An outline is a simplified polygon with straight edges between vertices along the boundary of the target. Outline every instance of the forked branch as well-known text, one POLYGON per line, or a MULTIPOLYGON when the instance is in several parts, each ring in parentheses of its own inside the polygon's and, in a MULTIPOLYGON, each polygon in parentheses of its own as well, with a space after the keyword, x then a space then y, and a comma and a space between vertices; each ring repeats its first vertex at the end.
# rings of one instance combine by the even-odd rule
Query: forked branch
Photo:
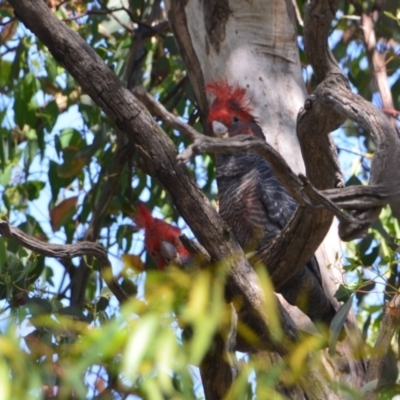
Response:
MULTIPOLYGON (((330 162, 326 163, 316 163, 315 149, 318 148, 320 153, 329 160, 337 160, 336 151, 331 145, 329 134, 333 129, 337 128, 348 118, 355 122, 363 128, 369 131, 377 149, 372 159, 370 181, 364 193, 368 195, 368 200, 385 198, 384 204, 392 204, 399 201, 400 176, 400 140, 389 119, 371 103, 359 96, 351 92, 347 79, 342 73, 328 46, 328 39, 331 23, 338 6, 338 0, 328 0, 318 1, 314 0, 310 2, 306 8, 304 36, 306 53, 313 67, 319 84, 316 90, 299 114, 297 130, 304 158, 307 168, 307 175, 313 185, 318 188, 333 189, 334 185, 329 185, 327 178, 334 176, 337 172, 337 166, 330 162), (319 173, 314 173, 317 167, 319 173)), ((379 216, 382 205, 377 204, 371 207, 364 208, 360 207, 367 200, 364 196, 357 206, 357 211, 352 214, 359 219, 366 222, 366 227, 379 216)), ((356 227, 342 226, 339 231, 343 239, 353 238, 359 234, 356 227)), ((352 204, 356 203, 353 190, 352 204)))

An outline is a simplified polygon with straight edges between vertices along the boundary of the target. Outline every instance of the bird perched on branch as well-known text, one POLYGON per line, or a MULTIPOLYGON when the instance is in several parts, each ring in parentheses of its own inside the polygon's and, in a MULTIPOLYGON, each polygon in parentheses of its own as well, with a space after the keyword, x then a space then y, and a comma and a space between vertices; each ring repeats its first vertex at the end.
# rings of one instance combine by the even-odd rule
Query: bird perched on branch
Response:
MULTIPOLYGON (((264 158, 253 152, 243 152, 234 154, 216 154, 216 175, 218 188, 219 206, 219 212, 221 216, 231 229, 234 235, 245 252, 256 251, 276 237, 289 221, 295 211, 297 204, 277 178, 271 166, 264 158)), ((250 102, 246 97, 246 92, 245 88, 230 86, 227 81, 223 80, 218 82, 212 82, 207 85, 206 92, 215 96, 209 112, 208 123, 215 135, 221 137, 232 137, 243 134, 252 135, 265 140, 263 132, 251 112, 250 102)), ((322 321, 330 323, 335 314, 335 310, 326 295, 323 288, 319 266, 315 256, 299 272, 278 290, 290 304, 296 305, 314 321, 322 321)))
POLYGON ((180 239, 181 231, 180 229, 158 218, 154 218, 144 204, 138 202, 137 209, 137 215, 132 218, 139 228, 143 228, 145 232, 145 245, 147 252, 153 257, 158 270, 164 270, 169 263, 173 263, 179 266, 184 267, 191 263, 191 256, 188 250, 183 245, 180 239))

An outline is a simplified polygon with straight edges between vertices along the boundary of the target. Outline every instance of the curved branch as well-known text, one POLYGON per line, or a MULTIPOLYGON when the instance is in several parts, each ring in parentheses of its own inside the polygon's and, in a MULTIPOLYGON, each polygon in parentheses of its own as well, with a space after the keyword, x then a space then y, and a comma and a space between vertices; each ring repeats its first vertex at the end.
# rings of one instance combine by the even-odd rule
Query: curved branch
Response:
MULTIPOLYGON (((339 1, 335 0, 328 0, 318 1, 314 0, 310 2, 306 9, 304 35, 306 52, 315 72, 319 84, 316 90, 299 114, 297 130, 307 170, 307 175, 313 185, 320 189, 331 189, 336 187, 334 176, 339 171, 336 152, 332 147, 329 133, 340 126, 348 118, 352 120, 371 133, 377 149, 372 159, 369 186, 378 187, 387 193, 390 204, 398 202, 399 195, 392 189, 400 186, 400 141, 397 134, 389 120, 384 114, 369 102, 357 95, 351 92, 347 80, 340 70, 329 48, 327 41, 331 22, 337 10, 339 1), (316 161, 316 151, 320 158, 316 161), (324 162, 323 157, 330 161, 324 162)), ((358 231, 356 227, 340 225, 339 234, 344 241, 361 235, 366 232, 368 225, 378 217, 382 206, 376 205, 372 207, 356 211, 352 215, 366 223, 364 231, 358 231)))
POLYGON ((363 186, 351 186, 342 188, 322 190, 321 193, 328 198, 339 207, 348 210, 364 210, 373 207, 384 206, 392 202, 395 198, 400 196, 400 187, 390 187, 379 185, 373 185, 363 186))
POLYGON ((304 20, 304 37, 305 51, 308 59, 314 70, 318 83, 321 82, 330 75, 335 74, 343 75, 328 45, 327 40, 330 33, 331 23, 338 9, 339 0, 313 0, 307 4, 304 20))
POLYGON ((347 86, 334 84, 329 81, 318 86, 315 94, 320 101, 339 113, 347 119, 348 118, 355 122, 370 133, 376 147, 371 164, 371 172, 369 184, 376 185, 380 185, 390 190, 394 185, 398 187, 400 183, 400 140, 388 117, 371 103, 360 96, 352 93, 347 86))
POLYGON ((73 257, 92 256, 98 260, 102 276, 112 292, 121 303, 128 300, 128 296, 117 282, 112 275, 111 264, 108 258, 106 250, 103 247, 96 243, 88 242, 81 242, 74 244, 61 245, 55 244, 45 243, 25 233, 19 229, 9 225, 7 221, 0 220, 0 234, 4 237, 10 238, 25 247, 37 253, 47 257, 56 258, 65 258, 72 259, 73 257))
MULTIPOLYGON (((280 181, 302 208, 307 207, 312 207, 308 212, 313 213, 312 208, 324 208, 336 216, 346 229, 350 229, 361 232, 370 224, 366 222, 355 218, 341 211, 331 200, 315 189, 303 175, 296 175, 290 168, 282 156, 267 143, 261 139, 252 136, 244 135, 237 135, 234 140, 229 140, 209 137, 197 134, 195 141, 182 153, 178 156, 178 160, 182 162, 187 162, 198 153, 207 152, 230 154, 247 151, 254 151, 268 161, 271 165, 280 181)), ((293 264, 282 272, 282 276, 290 276, 297 271, 293 264)), ((280 242, 279 237, 274 241, 280 242)), ((273 271, 277 268, 271 267, 273 271)), ((288 230, 290 229, 291 221, 288 230)))

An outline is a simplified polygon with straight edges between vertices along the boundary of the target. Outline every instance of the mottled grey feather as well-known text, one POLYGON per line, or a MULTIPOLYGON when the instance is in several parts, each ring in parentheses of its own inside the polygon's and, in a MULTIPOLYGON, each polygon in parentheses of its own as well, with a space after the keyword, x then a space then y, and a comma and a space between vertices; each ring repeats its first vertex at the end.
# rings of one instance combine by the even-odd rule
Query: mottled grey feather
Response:
MULTIPOLYGON (((216 157, 217 180, 219 195, 219 211, 221 216, 230 227, 237 240, 246 252, 257 250, 278 235, 289 221, 295 211, 297 204, 277 178, 269 163, 254 152, 247 152, 230 155, 223 154, 216 157)), ((335 311, 324 291, 318 263, 315 256, 296 275, 279 290, 290 304, 296 305, 314 321, 323 321, 329 323, 335 315, 335 311)), ((230 127, 229 133, 231 137, 249 131, 249 123, 237 122, 230 127)), ((251 123, 251 130, 256 136, 264 138, 260 127, 255 123, 251 123)))

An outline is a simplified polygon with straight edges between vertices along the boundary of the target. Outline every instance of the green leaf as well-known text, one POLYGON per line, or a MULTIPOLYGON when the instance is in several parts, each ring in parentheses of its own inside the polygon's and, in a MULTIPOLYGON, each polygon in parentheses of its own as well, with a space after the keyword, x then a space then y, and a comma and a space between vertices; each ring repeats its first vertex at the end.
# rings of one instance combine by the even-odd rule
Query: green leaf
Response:
POLYGON ((13 167, 11 164, 7 166, 0 175, 0 185, 5 186, 7 186, 11 178, 13 167))
POLYGON ((171 35, 168 35, 165 39, 164 43, 165 47, 171 55, 179 55, 179 50, 176 44, 175 38, 171 35))
POLYGON ((346 181, 346 186, 355 186, 362 185, 362 183, 358 177, 354 175, 353 174, 347 182, 346 181))
POLYGON ((49 175, 48 173, 52 196, 52 201, 55 202, 57 201, 58 195, 61 189, 66 187, 73 181, 75 177, 74 176, 67 178, 63 178, 59 176, 58 172, 59 164, 51 160, 50 159, 49 168, 49 175))
POLYGON ((96 310, 99 311, 103 311, 108 307, 110 300, 108 296, 101 296, 97 303, 96 304, 96 310))
POLYGON ((352 295, 353 293, 354 292, 342 284, 340 284, 334 296, 338 301, 342 302, 346 302, 352 295))
POLYGON ((122 373, 129 379, 133 381, 136 379, 137 371, 149 347, 152 345, 154 336, 157 334, 158 328, 158 317, 152 314, 151 315, 147 315, 140 320, 130 336, 123 355, 122 366, 122 373))
POLYGON ((62 308, 57 312, 61 315, 65 315, 75 317, 82 321, 86 321, 88 319, 87 318, 80 308, 76 306, 69 306, 62 308))
POLYGON ((39 181, 28 181, 25 185, 25 187, 27 191, 28 196, 28 200, 33 200, 38 199, 41 193, 41 191, 45 186, 45 182, 39 181))
POLYGON ((36 112, 37 106, 32 100, 34 96, 40 88, 40 84, 37 78, 32 74, 34 73, 28 72, 24 77, 20 83, 18 90, 15 91, 15 98, 14 105, 15 121, 18 126, 22 129, 26 125, 31 127, 35 127, 37 120, 36 112))
POLYGON ((9 373, 10 373, 10 369, 8 363, 6 362, 6 358, 2 357, 1 359, 0 357, 0 388, 1 386, 0 395, 0 400, 7 400, 11 399, 11 383, 9 373))
POLYGON ((360 290, 356 291, 355 295, 356 295, 357 300, 357 304, 359 305, 364 297, 370 293, 375 287, 376 285, 375 281, 366 279, 362 279, 359 283, 359 286, 360 290))
POLYGON ((44 108, 39 112, 36 114, 39 116, 43 119, 44 124, 44 128, 49 132, 51 131, 56 123, 59 114, 59 110, 56 101, 52 101, 48 102, 44 108))
POLYGON ((35 297, 33 297, 28 300, 26 304, 27 307, 33 316, 37 316, 45 314, 50 314, 52 311, 52 307, 51 303, 47 300, 41 298, 35 297))
POLYGON ((46 70, 48 76, 51 81, 55 81, 58 75, 58 64, 52 56, 47 56, 45 60, 46 70))
POLYGON ((4 88, 6 86, 10 84, 10 78, 12 66, 12 62, 0 58, 0 87, 4 88))
POLYGON ((124 278, 121 284, 122 289, 130 296, 136 296, 136 295, 138 291, 137 285, 134 284, 131 280, 124 278))
POLYGON ((376 389, 378 385, 379 379, 375 379, 373 380, 368 382, 360 389, 361 393, 365 394, 369 391, 375 390, 376 389))
POLYGON ((101 325, 104 325, 108 320, 109 322, 109 317, 107 313, 104 311, 99 311, 99 320, 101 325))
POLYGON ((337 310, 336 314, 331 323, 330 328, 329 353, 332 357, 335 353, 335 348, 340 334, 343 328, 347 317, 352 307, 353 295, 351 295, 348 299, 345 304, 344 304, 337 310))
POLYGON ((77 150, 78 148, 82 148, 87 145, 86 144, 81 135, 80 132, 75 129, 71 128, 67 128, 62 131, 59 137, 60 142, 62 149, 69 147, 75 148, 77 150))
POLYGON ((49 283, 50 285, 54 285, 53 279, 54 273, 53 269, 48 267, 45 267, 44 270, 44 277, 45 281, 49 283))

